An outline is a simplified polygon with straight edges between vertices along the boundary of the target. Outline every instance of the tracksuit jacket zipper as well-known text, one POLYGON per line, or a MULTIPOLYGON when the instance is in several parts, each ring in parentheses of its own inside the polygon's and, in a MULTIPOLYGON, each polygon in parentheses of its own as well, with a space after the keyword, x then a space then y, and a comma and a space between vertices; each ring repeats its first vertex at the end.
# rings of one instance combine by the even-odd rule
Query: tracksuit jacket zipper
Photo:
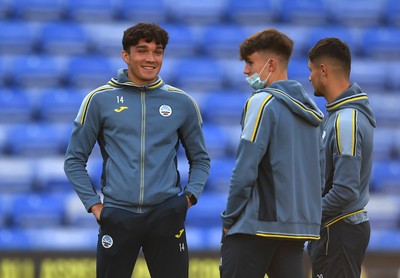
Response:
POLYGON ((139 206, 138 210, 139 214, 142 210, 142 208, 144 197, 144 185, 145 165, 145 132, 146 124, 145 126, 146 111, 145 92, 142 91, 141 94, 142 120, 141 118, 141 145, 140 166, 140 187, 139 206))

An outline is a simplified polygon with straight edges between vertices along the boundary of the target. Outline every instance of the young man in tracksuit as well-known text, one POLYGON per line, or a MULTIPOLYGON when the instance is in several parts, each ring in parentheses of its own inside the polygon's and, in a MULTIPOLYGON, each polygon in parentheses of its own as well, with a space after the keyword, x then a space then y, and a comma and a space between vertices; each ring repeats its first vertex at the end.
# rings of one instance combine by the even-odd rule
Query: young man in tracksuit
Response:
POLYGON ((351 55, 348 46, 337 38, 328 38, 320 40, 310 51, 308 65, 311 73, 309 78, 314 88, 314 94, 325 98, 327 102, 327 115, 324 120, 322 137, 324 146, 325 174, 322 197, 322 214, 321 241, 310 243, 309 250, 312 263, 313 277, 334 278, 350 278, 360 277, 363 258, 369 242, 370 228, 367 213, 364 209, 369 199, 369 183, 371 174, 372 162, 373 132, 376 122, 367 96, 356 83, 350 83, 351 55))
POLYGON ((222 240, 220 273, 222 278, 263 278, 267 272, 269 278, 298 278, 304 276, 303 255, 305 240, 318 240, 321 217, 321 184, 320 157, 321 145, 320 124, 324 115, 306 93, 298 81, 288 80, 287 69, 293 46, 292 40, 282 33, 274 29, 267 29, 253 35, 246 39, 240 46, 240 56, 246 63, 244 69, 248 82, 255 91, 245 104, 242 116, 242 132, 237 152, 236 165, 232 174, 226 208, 222 213, 224 236, 222 240))
POLYGON ((97 252, 97 277, 122 278, 130 278, 141 247, 152 277, 188 277, 188 250, 184 223, 187 209, 196 203, 202 191, 209 173, 210 163, 202 131, 202 119, 196 102, 186 93, 164 83, 158 75, 161 68, 165 49, 168 42, 168 33, 156 24, 140 23, 124 31, 122 57, 128 68, 119 70, 116 78, 112 78, 107 84, 89 93, 83 101, 76 119, 65 158, 65 172, 88 212, 92 212, 100 225, 97 252), (98 196, 86 169, 86 164, 96 141, 100 148, 103 160, 101 188, 103 200, 98 196), (188 182, 182 194, 177 162, 177 153, 180 143, 184 148, 190 167, 188 182))

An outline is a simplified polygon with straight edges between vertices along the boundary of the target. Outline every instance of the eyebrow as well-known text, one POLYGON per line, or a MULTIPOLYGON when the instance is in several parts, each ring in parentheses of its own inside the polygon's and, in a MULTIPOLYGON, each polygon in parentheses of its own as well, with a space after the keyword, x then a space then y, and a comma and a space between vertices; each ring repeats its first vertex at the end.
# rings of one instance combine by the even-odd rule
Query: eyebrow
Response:
MULTIPOLYGON (((150 48, 146 45, 138 45, 134 48, 141 49, 147 49, 150 48)), ((156 50, 163 49, 162 45, 160 44, 158 45, 156 45, 156 50)))

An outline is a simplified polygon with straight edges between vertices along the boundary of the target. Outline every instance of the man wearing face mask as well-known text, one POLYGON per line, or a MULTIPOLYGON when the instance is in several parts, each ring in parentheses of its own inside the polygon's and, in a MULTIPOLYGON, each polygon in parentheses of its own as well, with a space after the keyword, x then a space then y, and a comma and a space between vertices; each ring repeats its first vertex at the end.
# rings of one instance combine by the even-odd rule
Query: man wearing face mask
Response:
POLYGON ((240 46, 240 58, 245 61, 244 72, 251 87, 255 90, 244 106, 241 123, 242 131, 238 148, 235 167, 232 174, 226 208, 222 213, 224 235, 221 244, 221 258, 220 271, 221 277, 237 278, 242 277, 263 278, 266 272, 270 278, 298 278, 304 275, 303 257, 305 240, 319 240, 319 229, 321 218, 321 191, 322 177, 320 165, 321 137, 320 126, 323 114, 308 96, 299 82, 288 79, 287 68, 293 48, 293 41, 284 34, 274 29, 266 29, 247 38, 240 46))

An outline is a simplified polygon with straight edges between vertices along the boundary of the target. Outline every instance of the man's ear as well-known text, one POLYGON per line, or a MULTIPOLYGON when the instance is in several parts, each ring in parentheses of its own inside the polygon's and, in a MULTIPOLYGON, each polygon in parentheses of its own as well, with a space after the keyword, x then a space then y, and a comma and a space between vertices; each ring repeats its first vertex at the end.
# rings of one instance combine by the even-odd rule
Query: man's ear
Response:
POLYGON ((124 50, 121 51, 121 56, 125 63, 129 63, 129 53, 124 50))
POLYGON ((323 77, 326 77, 328 72, 328 69, 326 65, 324 64, 320 64, 320 68, 321 74, 323 77))

